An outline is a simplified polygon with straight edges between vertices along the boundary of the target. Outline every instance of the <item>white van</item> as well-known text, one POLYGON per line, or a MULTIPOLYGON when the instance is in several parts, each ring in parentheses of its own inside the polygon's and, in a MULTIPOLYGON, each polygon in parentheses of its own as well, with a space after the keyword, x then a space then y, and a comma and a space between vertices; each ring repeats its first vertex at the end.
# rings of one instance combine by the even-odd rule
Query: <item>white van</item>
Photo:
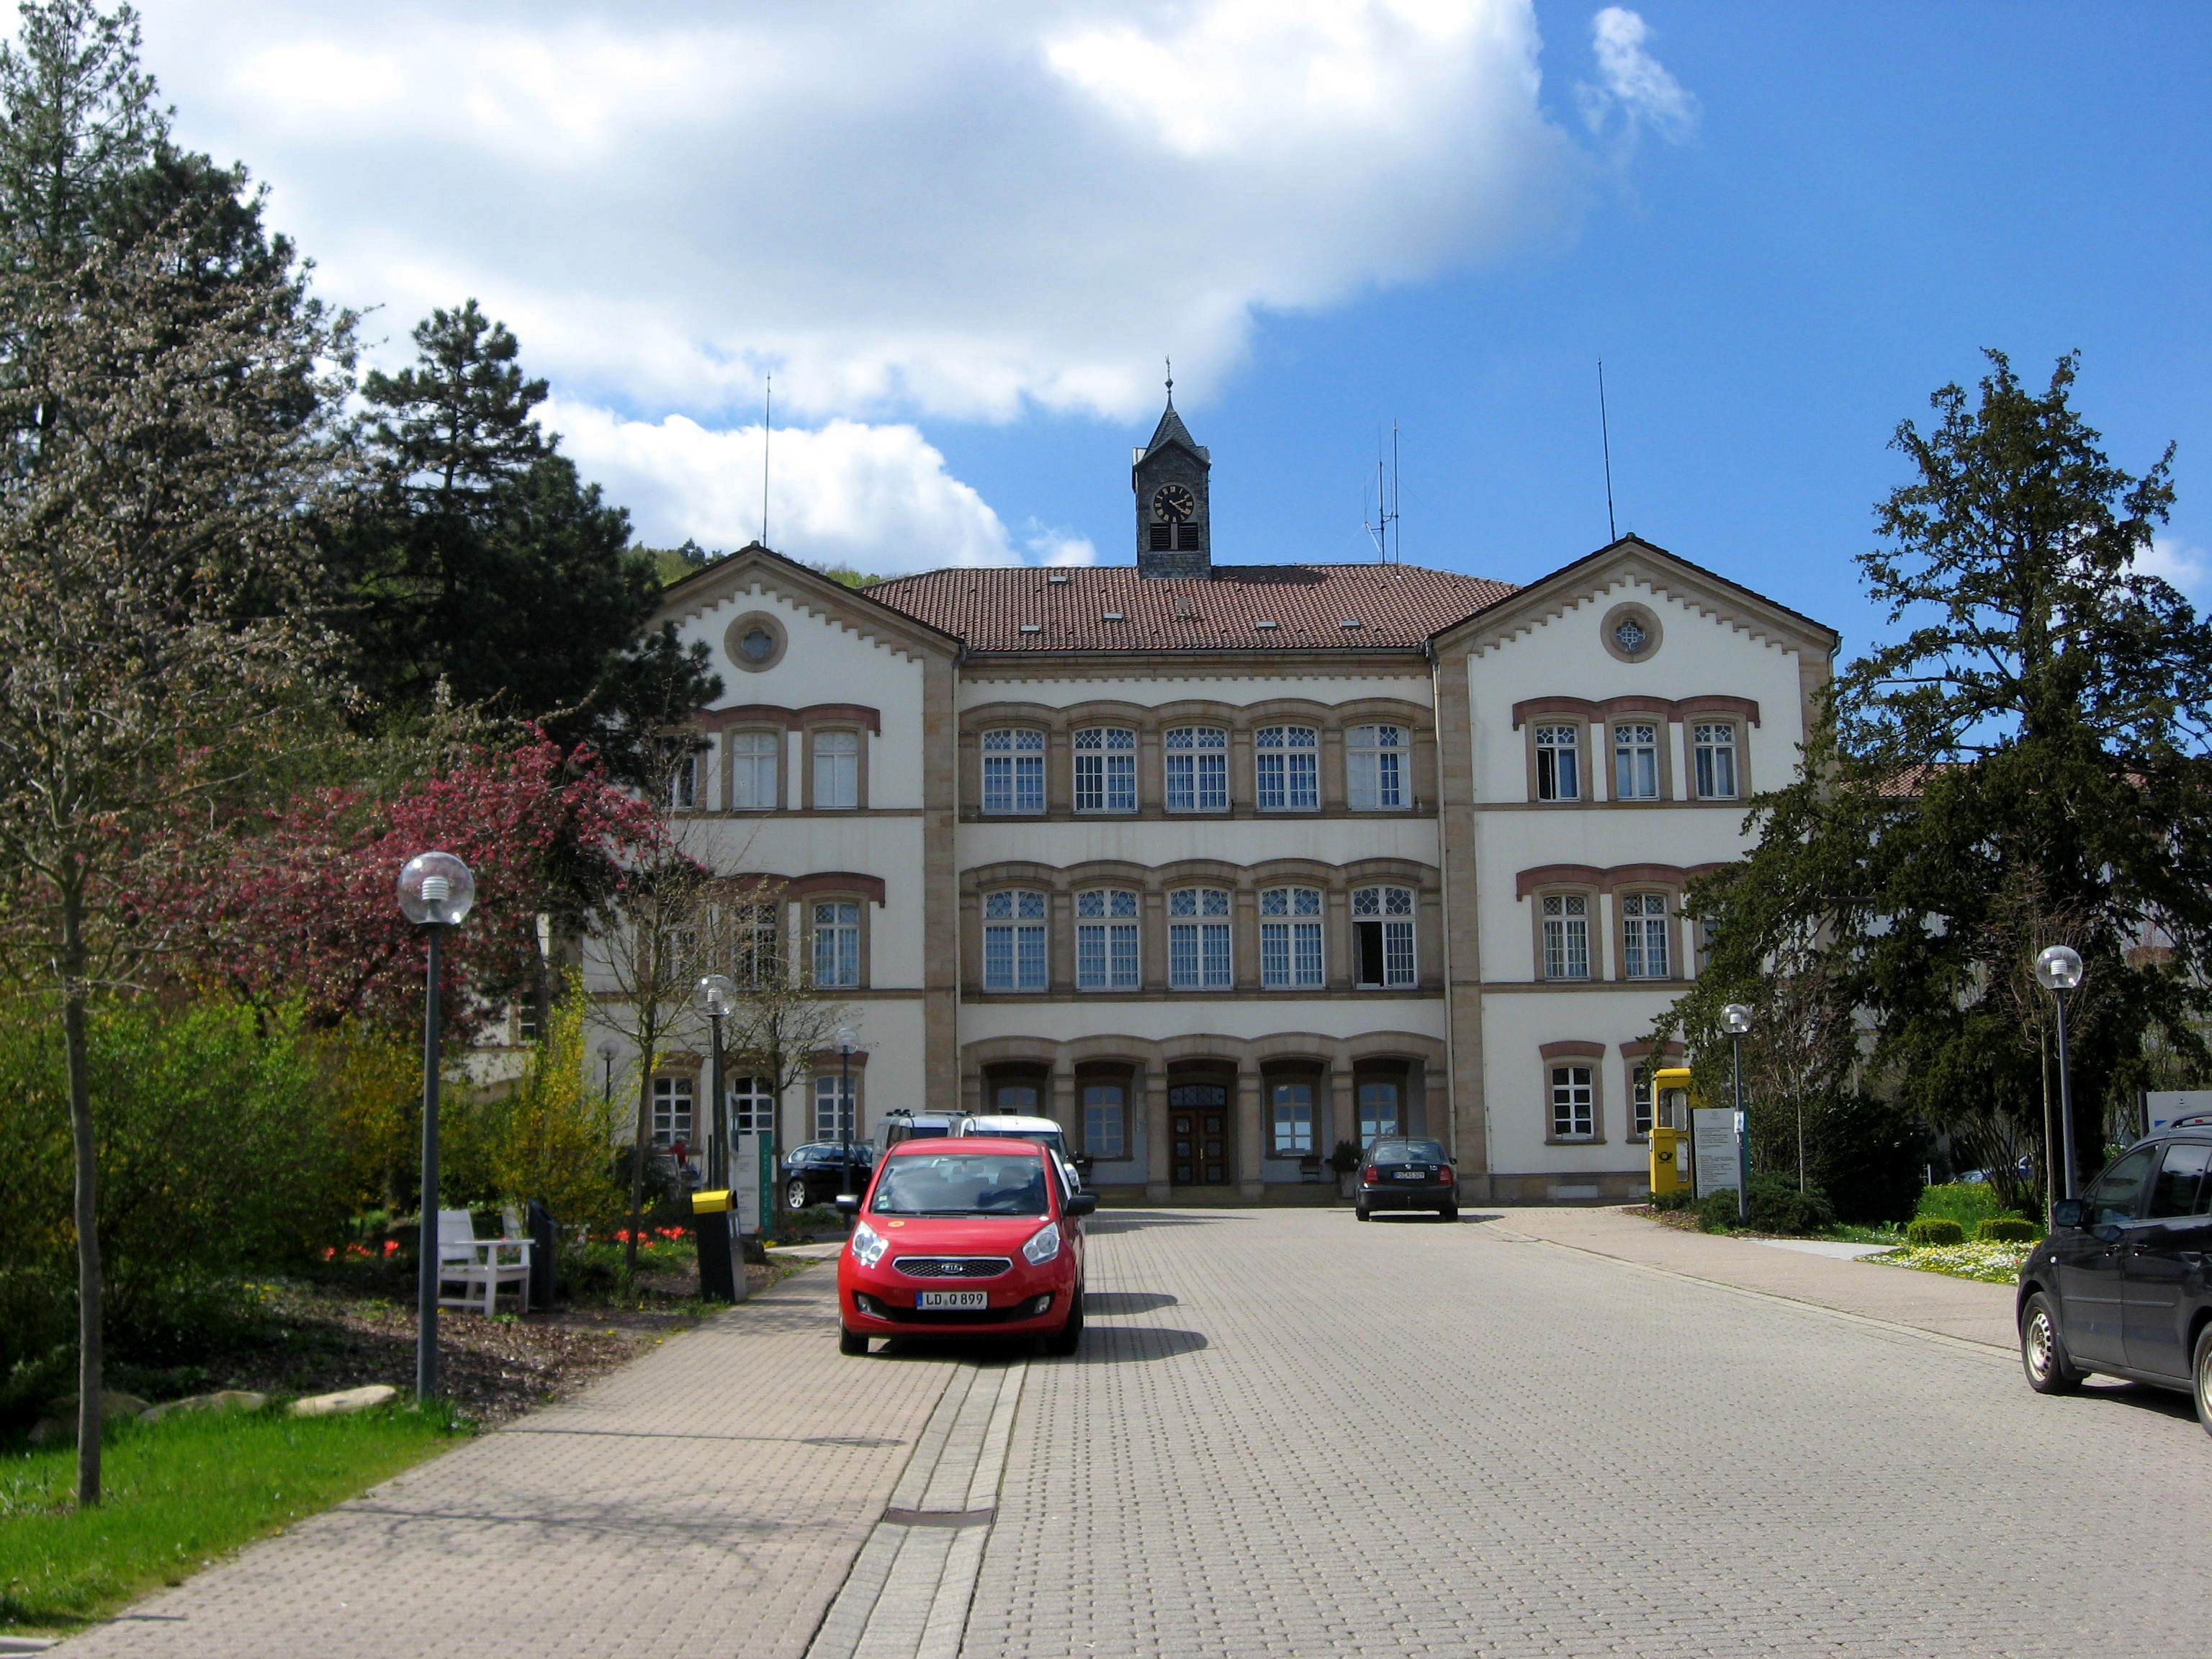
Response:
POLYGON ((961 1136, 1029 1139, 1042 1143, 1052 1152, 1062 1174, 1065 1189, 1071 1193, 1082 1190, 1083 1182, 1066 1146, 1064 1129, 1055 1121, 1045 1117, 1010 1115, 990 1115, 965 1117, 951 1133, 961 1136))

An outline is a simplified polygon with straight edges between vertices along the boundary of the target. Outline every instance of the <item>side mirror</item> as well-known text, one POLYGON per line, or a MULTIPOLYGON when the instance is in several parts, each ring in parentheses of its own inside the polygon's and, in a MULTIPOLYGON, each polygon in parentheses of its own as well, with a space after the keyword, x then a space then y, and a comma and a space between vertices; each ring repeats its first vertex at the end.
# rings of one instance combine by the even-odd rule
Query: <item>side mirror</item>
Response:
POLYGON ((1071 1194, 1062 1201, 1062 1213, 1070 1217, 1082 1217, 1095 1213, 1099 1200, 1096 1193, 1085 1191, 1071 1194))
POLYGON ((842 1214, 849 1218, 857 1215, 860 1203, 860 1198, 856 1194, 846 1194, 837 1195, 833 1200, 836 1210, 842 1214))
POLYGON ((2058 1200, 2052 1204, 2051 1212, 2051 1224, 2056 1227, 2078 1228, 2083 1224, 2087 1212, 2087 1201, 2081 1198, 2058 1200))

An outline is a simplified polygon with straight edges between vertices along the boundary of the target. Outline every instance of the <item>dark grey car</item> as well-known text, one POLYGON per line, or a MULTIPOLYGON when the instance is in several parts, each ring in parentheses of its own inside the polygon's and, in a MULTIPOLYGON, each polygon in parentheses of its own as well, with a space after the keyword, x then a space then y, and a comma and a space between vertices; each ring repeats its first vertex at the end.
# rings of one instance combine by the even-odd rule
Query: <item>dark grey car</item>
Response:
POLYGON ((1362 1159, 1355 1202, 1357 1218, 1366 1222, 1376 1209, 1430 1210, 1449 1221, 1457 1216, 1456 1174, 1440 1142, 1426 1139, 1383 1138, 1371 1142, 1362 1159))
POLYGON ((864 1141, 853 1142, 854 1182, 849 1188, 844 1179, 844 1148, 842 1141, 818 1141, 801 1145, 787 1152, 781 1161, 780 1174, 781 1201, 785 1210, 795 1212, 817 1205, 826 1205, 848 1190, 864 1190, 877 1154, 873 1144, 864 1141))

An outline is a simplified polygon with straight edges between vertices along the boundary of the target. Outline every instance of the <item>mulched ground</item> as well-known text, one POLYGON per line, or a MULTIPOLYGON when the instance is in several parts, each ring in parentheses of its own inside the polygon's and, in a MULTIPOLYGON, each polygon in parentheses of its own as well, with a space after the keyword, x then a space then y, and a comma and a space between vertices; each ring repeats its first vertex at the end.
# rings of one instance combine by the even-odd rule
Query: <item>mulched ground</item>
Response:
MULTIPOLYGON (((441 1388, 468 1416, 488 1428, 572 1394, 670 1334, 691 1328, 700 1316, 694 1281, 641 1275, 638 1305, 567 1304, 549 1313, 493 1316, 441 1308, 439 1324, 441 1388)), ((385 1382, 410 1391, 414 1377, 416 1314, 411 1303, 342 1285, 284 1288, 275 1292, 270 1305, 277 1318, 276 1341, 213 1357, 204 1364, 207 1388, 241 1388, 271 1393, 313 1394, 385 1382)), ((776 1267, 748 1267, 750 1289, 763 1290, 788 1271, 776 1267)))

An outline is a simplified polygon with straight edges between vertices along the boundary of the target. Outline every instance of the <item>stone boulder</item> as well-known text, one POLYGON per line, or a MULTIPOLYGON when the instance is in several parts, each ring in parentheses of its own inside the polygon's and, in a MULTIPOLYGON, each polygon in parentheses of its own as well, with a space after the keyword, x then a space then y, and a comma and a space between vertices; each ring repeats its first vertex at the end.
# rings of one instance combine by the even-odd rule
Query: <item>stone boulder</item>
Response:
MULTIPOLYGON (((49 1402, 45 1414, 28 1432, 29 1443, 37 1447, 74 1439, 76 1431, 76 1415, 80 1396, 72 1394, 49 1402)), ((104 1418, 109 1421, 138 1418, 148 1411, 148 1402, 134 1395, 118 1391, 103 1390, 101 1396, 104 1418)))
POLYGON ((357 1413, 386 1404, 397 1397, 398 1391, 393 1385, 375 1384, 294 1400, 289 1408, 289 1414, 295 1417, 316 1417, 357 1413))
POLYGON ((227 1389, 182 1398, 154 1406, 144 1413, 142 1420, 150 1423, 179 1413, 194 1412, 260 1411, 270 1404, 267 1395, 248 1390, 227 1389))

